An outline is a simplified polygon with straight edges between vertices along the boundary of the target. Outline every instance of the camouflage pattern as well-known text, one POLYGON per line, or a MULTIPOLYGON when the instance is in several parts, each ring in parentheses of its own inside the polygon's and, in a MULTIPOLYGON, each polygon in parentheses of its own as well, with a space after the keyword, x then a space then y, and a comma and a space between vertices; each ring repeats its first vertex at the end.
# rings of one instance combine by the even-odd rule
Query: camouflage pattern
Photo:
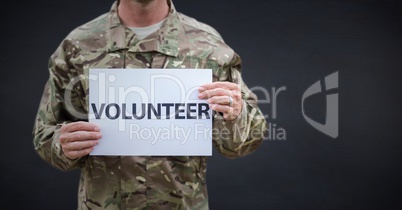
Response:
POLYGON ((240 74, 241 62, 239 56, 229 47, 224 42, 218 33, 212 28, 176 11, 170 1, 171 10, 164 24, 159 30, 140 41, 132 31, 122 25, 117 15, 117 2, 112 5, 111 11, 73 30, 63 41, 50 59, 49 66, 50 76, 45 88, 37 115, 33 133, 35 150, 42 158, 53 166, 61 170, 82 169, 78 195, 78 209, 208 209, 208 198, 206 184, 206 171, 207 157, 195 157, 182 156, 178 157, 98 156, 86 156, 72 161, 63 155, 59 140, 59 131, 62 124, 86 119, 88 108, 88 79, 85 79, 90 68, 213 68, 213 81, 230 81, 241 85, 244 102, 242 112, 234 121, 228 122, 224 120, 216 113, 214 117, 214 128, 220 129, 224 135, 214 135, 213 142, 216 149, 223 155, 230 158, 242 157, 254 151, 261 143, 266 127, 266 122, 257 104, 257 99, 243 82, 240 74), (67 99, 65 92, 71 92, 67 99))

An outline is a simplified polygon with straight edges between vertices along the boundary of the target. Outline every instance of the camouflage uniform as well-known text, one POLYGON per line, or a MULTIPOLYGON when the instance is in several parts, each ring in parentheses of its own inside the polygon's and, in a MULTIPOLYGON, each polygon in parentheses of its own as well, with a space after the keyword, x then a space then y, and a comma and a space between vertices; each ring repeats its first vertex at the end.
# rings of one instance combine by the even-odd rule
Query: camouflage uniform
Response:
POLYGON ((216 149, 223 155, 230 158, 240 157, 252 152, 261 144, 263 134, 266 130, 266 123, 257 105, 257 100, 242 81, 240 71, 241 64, 239 56, 229 47, 224 42, 218 33, 212 28, 176 11, 170 1, 170 12, 167 19, 159 30, 140 41, 132 31, 121 24, 117 14, 117 2, 112 5, 111 11, 73 30, 62 42, 50 59, 49 66, 50 76, 45 88, 37 115, 33 133, 35 149, 41 157, 53 166, 62 170, 81 169, 78 200, 78 209, 208 209, 208 201, 206 183, 206 157, 190 156, 169 157, 133 156, 87 156, 74 160, 69 159, 63 154, 58 137, 61 125, 70 122, 85 120, 88 109, 88 80, 84 79, 90 68, 213 68, 213 81, 232 81, 242 86, 243 108, 239 117, 231 122, 224 121, 221 117, 214 116, 214 128, 226 129, 226 135, 214 136, 213 143, 216 149), (69 98, 64 97, 67 91, 72 93, 69 98), (76 78, 82 78, 73 82, 76 78))

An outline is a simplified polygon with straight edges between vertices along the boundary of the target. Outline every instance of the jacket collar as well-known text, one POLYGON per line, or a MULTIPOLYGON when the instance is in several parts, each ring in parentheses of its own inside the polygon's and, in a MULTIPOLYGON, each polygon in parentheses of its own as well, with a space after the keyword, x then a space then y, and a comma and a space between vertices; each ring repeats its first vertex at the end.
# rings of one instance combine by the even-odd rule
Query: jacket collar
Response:
POLYGON ((170 7, 170 11, 164 23, 158 31, 141 40, 136 39, 136 37, 132 30, 122 24, 118 15, 117 11, 118 1, 113 4, 108 16, 109 20, 108 41, 108 51, 111 52, 124 49, 130 52, 150 52, 154 51, 170 56, 176 57, 178 54, 178 35, 181 27, 179 18, 176 10, 172 2, 168 0, 168 3, 170 7))

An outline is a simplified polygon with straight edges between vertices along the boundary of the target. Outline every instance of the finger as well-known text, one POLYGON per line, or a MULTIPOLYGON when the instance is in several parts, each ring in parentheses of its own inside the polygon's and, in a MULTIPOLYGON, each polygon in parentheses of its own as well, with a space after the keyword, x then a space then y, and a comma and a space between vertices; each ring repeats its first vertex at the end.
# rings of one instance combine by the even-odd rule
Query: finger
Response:
POLYGON ((223 113, 224 114, 226 114, 230 112, 233 108, 226 105, 215 104, 211 104, 210 107, 212 110, 223 113))
POLYGON ((83 150, 77 151, 69 151, 64 153, 66 157, 70 158, 71 159, 76 159, 87 155, 93 151, 93 146, 92 148, 88 148, 83 150))
POLYGON ((208 90, 218 88, 222 88, 232 90, 234 90, 238 88, 238 85, 236 83, 230 82, 226 82, 226 81, 224 82, 218 82, 208 83, 201 86, 200 87, 199 89, 206 89, 208 90))
POLYGON ((222 105, 215 104, 211 106, 211 110, 212 109, 223 114, 223 118, 226 120, 231 120, 235 118, 231 116, 234 116, 234 112, 233 114, 234 109, 231 107, 223 105, 222 105))
POLYGON ((210 98, 214 96, 230 96, 232 95, 230 90, 222 88, 214 88, 216 89, 206 90, 204 91, 199 94, 199 97, 202 99, 210 98))
POLYGON ((78 151, 83 150, 94 147, 95 146, 99 143, 99 140, 89 140, 87 141, 80 141, 70 142, 66 144, 63 144, 62 147, 64 152, 78 151))
POLYGON ((234 119, 240 114, 241 106, 238 104, 237 104, 232 107, 230 107, 226 105, 215 104, 211 104, 210 107, 214 111, 222 113, 225 120, 230 120, 234 119))
MULTIPOLYGON (((230 97, 228 96, 215 96, 210 98, 206 101, 210 104, 214 104, 229 105, 230 101, 230 97)), ((233 104, 233 101, 232 102, 233 104)))
POLYGON ((92 123, 80 121, 78 122, 74 122, 67 124, 63 125, 61 128, 61 132, 66 132, 83 131, 100 131, 100 127, 92 123))
POLYGON ((70 133, 65 133, 60 136, 60 142, 67 142, 82 141, 94 139, 100 139, 102 136, 103 135, 99 132, 78 131, 77 131, 76 132, 70 133))

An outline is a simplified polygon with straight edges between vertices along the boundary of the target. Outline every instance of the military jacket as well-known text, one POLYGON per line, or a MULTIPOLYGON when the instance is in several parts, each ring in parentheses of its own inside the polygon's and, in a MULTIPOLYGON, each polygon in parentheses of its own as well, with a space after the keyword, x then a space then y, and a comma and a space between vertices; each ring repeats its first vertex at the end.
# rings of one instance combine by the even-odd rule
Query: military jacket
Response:
POLYGON ((141 40, 128 28, 122 24, 117 14, 117 2, 115 2, 109 12, 73 30, 61 43, 49 60, 49 79, 45 86, 35 122, 33 133, 35 150, 46 161, 60 170, 81 169, 81 174, 78 192, 78 209, 208 209, 208 198, 206 184, 206 176, 207 156, 86 156, 72 161, 63 154, 59 139, 60 127, 67 122, 86 121, 88 117, 88 68, 192 68, 197 69, 207 68, 213 70, 213 81, 230 81, 240 85, 242 91, 243 107, 240 115, 234 121, 225 121, 218 113, 214 114, 213 125, 214 129, 219 129, 219 135, 213 135, 213 147, 221 154, 229 158, 242 157, 254 151, 261 144, 266 127, 266 122, 257 104, 257 98, 248 88, 241 78, 241 61, 239 56, 226 44, 218 33, 211 27, 176 11, 171 1, 170 11, 164 23, 160 29, 141 40))

